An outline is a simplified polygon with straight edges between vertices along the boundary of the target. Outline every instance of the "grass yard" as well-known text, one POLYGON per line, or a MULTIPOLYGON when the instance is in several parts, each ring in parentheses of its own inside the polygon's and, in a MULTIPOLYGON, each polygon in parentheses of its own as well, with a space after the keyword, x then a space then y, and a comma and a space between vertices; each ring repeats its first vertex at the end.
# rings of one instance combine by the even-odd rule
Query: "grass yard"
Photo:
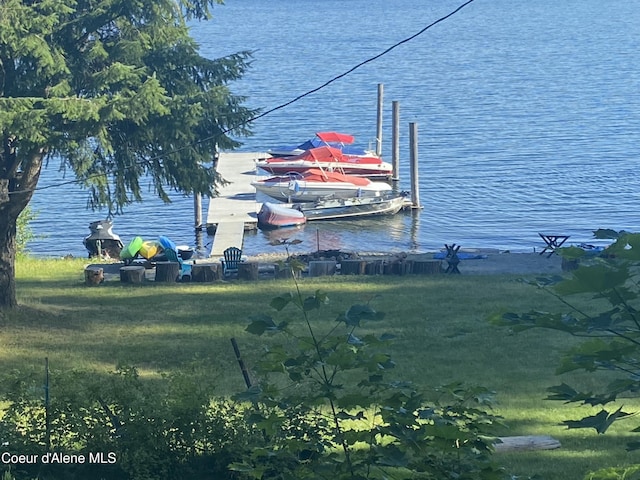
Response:
MULTIPOLYGON (((634 419, 614 425, 604 436, 592 430, 568 430, 559 425, 563 420, 578 418, 588 411, 545 400, 547 387, 563 383, 597 384, 599 376, 577 375, 558 377, 554 374, 561 352, 576 340, 559 332, 537 330, 517 334, 488 324, 487 317, 496 311, 561 310, 563 305, 548 294, 517 281, 518 277, 503 275, 479 276, 441 276, 330 277, 306 278, 300 281, 301 291, 310 294, 318 288, 327 292, 331 301, 314 321, 320 328, 333 326, 336 317, 354 303, 369 303, 386 314, 384 322, 365 325, 366 332, 387 332, 396 335, 392 355, 397 364, 396 377, 429 387, 456 381, 486 386, 496 392, 495 413, 504 417, 504 435, 552 435, 563 444, 559 450, 495 454, 517 479, 536 475, 547 480, 582 480, 589 470, 639 462, 636 453, 627 453, 624 448, 638 422, 634 419)), ((46 260, 20 259, 17 265, 18 295, 21 306, 17 311, 0 312, 0 355, 4 372, 18 370, 26 375, 42 373, 45 356, 49 358, 52 372, 75 369, 104 372, 113 370, 118 362, 135 366, 150 379, 197 362, 208 366, 222 396, 244 390, 244 383, 229 340, 235 336, 249 368, 269 338, 250 335, 244 331, 250 315, 269 311, 268 303, 274 296, 293 290, 294 284, 287 280, 262 280, 258 282, 223 282, 208 284, 145 284, 137 287, 110 281, 98 287, 84 286, 83 260, 46 260)), ((625 410, 640 409, 639 401, 630 398, 625 410)), ((291 310, 273 314, 279 321, 295 313, 291 310)))

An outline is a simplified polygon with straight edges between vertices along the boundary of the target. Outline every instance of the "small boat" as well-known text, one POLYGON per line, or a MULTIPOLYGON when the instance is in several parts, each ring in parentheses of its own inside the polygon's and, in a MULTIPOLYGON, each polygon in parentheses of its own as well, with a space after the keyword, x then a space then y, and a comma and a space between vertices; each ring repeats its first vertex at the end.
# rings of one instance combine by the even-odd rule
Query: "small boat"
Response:
POLYGON ((325 199, 309 204, 294 204, 294 209, 300 210, 308 221, 347 218, 380 215, 390 215, 398 213, 403 207, 405 203, 405 195, 392 193, 374 197, 362 197, 329 199, 325 199))
POLYGON ((335 171, 345 174, 373 178, 390 178, 393 172, 392 165, 384 161, 374 154, 358 156, 345 154, 337 148, 325 146, 310 149, 299 155, 261 159, 256 161, 257 167, 275 175, 287 174, 291 172, 297 172, 301 173, 311 168, 319 168, 325 171, 335 171))
POLYGON ((276 147, 266 150, 270 155, 276 157, 281 157, 299 155, 303 153, 307 150, 322 146, 328 146, 337 148, 345 154, 356 155, 366 155, 372 152, 356 146, 352 146, 354 139, 352 135, 335 132, 317 132, 315 137, 298 145, 289 145, 276 147))
POLYGON ((257 214, 259 228, 277 228, 297 226, 306 223, 306 219, 303 213, 299 210, 293 208, 289 208, 286 204, 278 204, 267 202, 262 204, 260 211, 257 214))
POLYGON ((380 215, 391 215, 400 211, 405 203, 405 195, 386 194, 378 197, 345 198, 333 199, 325 199, 312 203, 278 204, 265 202, 258 214, 258 225, 264 227, 277 228, 287 226, 300 225, 306 221, 327 220, 380 215))
POLYGON ((380 181, 372 181, 366 178, 343 174, 338 172, 326 172, 320 169, 309 169, 302 173, 293 173, 283 176, 277 176, 251 182, 256 190, 276 199, 291 202, 314 202, 324 197, 339 198, 378 196, 386 192, 390 192, 393 188, 388 183, 380 181))

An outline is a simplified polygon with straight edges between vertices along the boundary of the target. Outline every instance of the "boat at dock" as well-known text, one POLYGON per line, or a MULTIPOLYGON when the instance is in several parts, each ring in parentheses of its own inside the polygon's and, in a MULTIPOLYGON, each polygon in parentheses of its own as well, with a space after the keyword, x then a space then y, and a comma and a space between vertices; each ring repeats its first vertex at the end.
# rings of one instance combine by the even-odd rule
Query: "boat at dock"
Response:
POLYGON ((306 223, 306 218, 301 211, 290 207, 285 204, 279 204, 268 202, 262 203, 262 205, 257 215, 258 221, 258 226, 261 228, 279 228, 297 226, 306 223))
POLYGON ((295 172, 301 173, 312 168, 317 168, 331 172, 336 171, 344 174, 372 178, 382 178, 387 179, 391 177, 393 170, 392 165, 374 154, 356 155, 345 154, 338 148, 327 146, 322 146, 307 150, 299 155, 261 159, 256 161, 256 167, 274 175, 280 175, 295 172))
POLYGON ((306 221, 344 219, 380 215, 392 215, 398 213, 406 204, 406 196, 402 194, 395 194, 391 193, 375 197, 363 197, 324 199, 311 203, 274 204, 267 202, 262 205, 261 212, 266 212, 258 215, 260 226, 274 228, 282 226, 291 226, 295 224, 288 222, 293 218, 299 218, 300 213, 306 221), (267 210, 270 216, 265 215, 267 210))
POLYGON ((277 176, 255 181, 251 183, 257 191, 265 194, 277 200, 292 202, 314 202, 324 198, 341 198, 379 196, 392 191, 391 185, 382 181, 373 181, 369 179, 352 175, 346 175, 339 172, 328 172, 321 169, 314 168, 301 173, 292 172, 287 175, 277 176))
POLYGON ((390 215, 398 213, 404 207, 406 198, 404 194, 396 194, 392 193, 374 197, 358 197, 348 198, 326 199, 320 200, 311 204, 295 204, 294 207, 302 212, 308 221, 349 218, 379 215, 390 215))

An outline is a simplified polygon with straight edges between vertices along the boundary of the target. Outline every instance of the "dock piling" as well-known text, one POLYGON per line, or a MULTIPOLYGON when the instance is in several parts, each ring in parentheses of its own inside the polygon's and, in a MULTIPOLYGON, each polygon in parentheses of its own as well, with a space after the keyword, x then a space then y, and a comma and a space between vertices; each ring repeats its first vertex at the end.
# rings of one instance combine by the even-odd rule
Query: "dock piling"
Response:
POLYGON ((379 157, 382 153, 382 132, 383 110, 383 96, 384 88, 383 84, 378 84, 377 109, 377 122, 376 145, 376 153, 379 157))
POLYGON ((202 229, 202 197, 200 193, 194 193, 194 225, 196 230, 202 229))
POLYGON ((411 199, 413 208, 421 208, 419 196, 419 185, 418 162, 418 131, 417 124, 413 122, 409 124, 410 156, 411 186, 411 199))
POLYGON ((399 174, 400 149, 399 144, 400 135, 399 116, 399 101, 393 101, 392 104, 392 168, 393 166, 392 175, 392 180, 397 181, 400 179, 399 174))

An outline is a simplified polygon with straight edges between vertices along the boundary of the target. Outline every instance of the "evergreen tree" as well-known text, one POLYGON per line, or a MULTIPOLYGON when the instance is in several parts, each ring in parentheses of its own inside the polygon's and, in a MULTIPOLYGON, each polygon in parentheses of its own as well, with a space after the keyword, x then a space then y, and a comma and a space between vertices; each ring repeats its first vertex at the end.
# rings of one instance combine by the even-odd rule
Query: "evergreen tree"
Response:
POLYGON ((199 56, 197 44, 189 36, 187 21, 210 19, 210 9, 221 0, 4 0, 0 4, 0 218, 0 307, 16 307, 15 281, 16 221, 31 199, 42 169, 51 158, 89 190, 91 207, 109 207, 111 212, 117 212, 130 203, 141 200, 140 178, 145 175, 152 179, 157 195, 167 202, 169 190, 215 196, 215 184, 220 182, 213 160, 216 149, 231 149, 239 145, 227 135, 242 136, 250 134, 246 122, 256 113, 242 105, 244 98, 233 95, 228 88, 228 83, 241 77, 249 66, 250 52, 242 52, 213 61, 199 56))

